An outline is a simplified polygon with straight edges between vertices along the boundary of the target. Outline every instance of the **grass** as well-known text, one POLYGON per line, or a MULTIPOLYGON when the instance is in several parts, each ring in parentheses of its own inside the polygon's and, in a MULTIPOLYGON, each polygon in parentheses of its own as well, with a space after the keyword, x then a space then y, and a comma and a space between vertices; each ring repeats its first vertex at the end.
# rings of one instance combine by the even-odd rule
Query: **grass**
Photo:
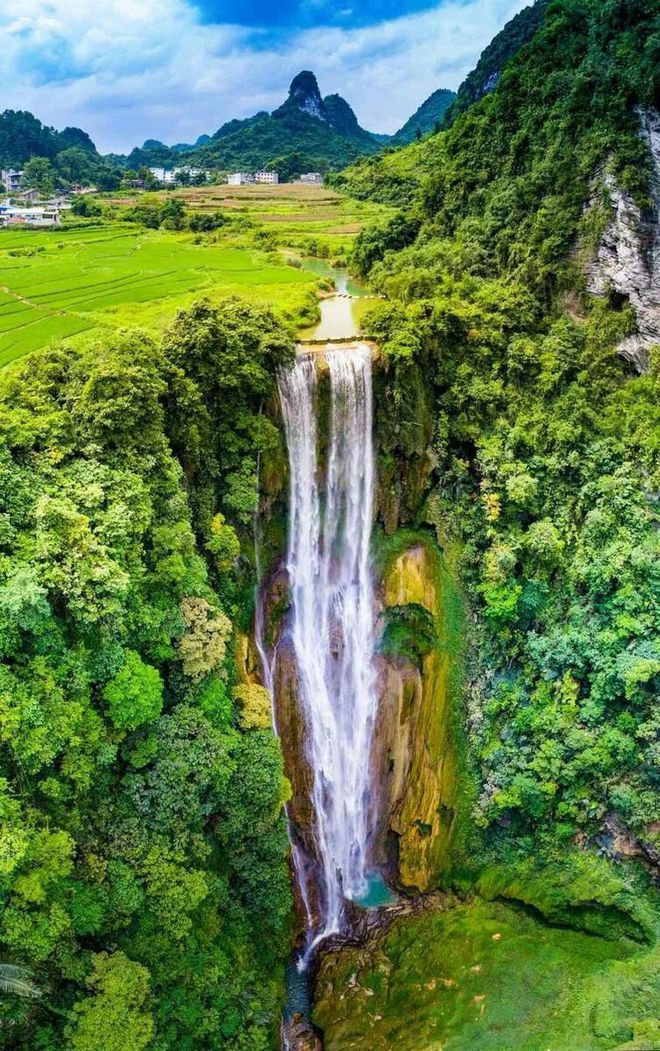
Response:
POLYGON ((354 202, 321 187, 283 185, 276 187, 204 187, 177 191, 191 211, 223 211, 231 221, 214 234, 204 236, 160 230, 155 231, 122 221, 122 210, 136 203, 136 194, 100 198, 115 217, 87 226, 66 226, 53 230, 0 230, 0 367, 59 339, 88 339, 124 327, 139 327, 158 334, 178 312, 203 294, 214 302, 234 293, 254 302, 271 305, 296 328, 312 319, 311 309, 320 274, 292 265, 292 257, 308 253, 342 259, 360 227, 371 218, 379 206, 354 202))
POLYGON ((280 308, 292 317, 303 308, 308 292, 315 287, 315 277, 253 248, 225 245, 208 240, 198 245, 192 235, 148 230, 128 224, 108 223, 94 227, 48 231, 0 231, 0 366, 58 339, 135 325, 152 331, 162 329, 181 307, 202 294, 214 300, 233 293, 280 308), (12 254, 25 248, 36 250, 34 255, 12 254))
POLYGON ((329 957, 321 971, 315 1021, 324 1030, 326 1051, 503 1051, 612 1051, 616 1048, 658 1048, 660 1032, 657 1021, 660 1004, 660 955, 657 949, 642 950, 625 941, 614 941, 546 925, 508 904, 477 902, 455 905, 447 911, 398 920, 372 954, 349 948, 329 957))
MULTIPOLYGON (((324 187, 288 184, 274 186, 258 185, 241 187, 209 186, 166 191, 149 195, 152 199, 167 200, 171 195, 181 198, 190 210, 205 212, 220 211, 235 219, 242 217, 278 243, 304 251, 308 249, 310 241, 322 244, 333 257, 347 249, 363 226, 392 210, 372 202, 352 200, 333 190, 324 187)), ((138 197, 134 194, 111 197, 107 201, 121 207, 137 203, 138 197)))

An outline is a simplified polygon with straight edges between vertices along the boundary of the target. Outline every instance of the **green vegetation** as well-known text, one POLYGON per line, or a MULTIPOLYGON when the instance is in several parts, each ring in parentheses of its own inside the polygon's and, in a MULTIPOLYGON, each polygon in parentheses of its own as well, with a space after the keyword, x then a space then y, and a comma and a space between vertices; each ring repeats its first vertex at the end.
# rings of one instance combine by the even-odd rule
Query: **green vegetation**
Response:
POLYGON ((483 52, 477 65, 460 86, 453 104, 447 110, 444 123, 449 124, 462 112, 494 90, 507 63, 516 56, 523 46, 530 42, 542 24, 549 0, 536 0, 516 15, 493 40, 483 52))
POLYGON ((171 192, 88 196, 78 199, 73 220, 53 230, 0 229, 0 367, 57 339, 90 339, 121 328, 138 326, 158 335, 181 307, 191 304, 201 291, 214 302, 236 293, 256 304, 272 305, 293 329, 315 321, 317 277, 324 276, 313 263, 302 267, 298 257, 312 255, 345 264, 358 231, 367 223, 390 211, 372 203, 345 200, 333 191, 313 186, 249 187, 241 188, 208 186, 171 192))
POLYGON ((93 335, 136 324, 157 332, 172 320, 177 310, 203 291, 215 301, 231 293, 239 293, 258 303, 274 303, 293 318, 305 310, 314 281, 310 274, 287 265, 280 259, 271 260, 256 247, 233 247, 231 237, 220 243, 208 240, 196 244, 193 236, 173 231, 142 229, 119 223, 101 222, 79 228, 63 228, 50 231, 0 230, 0 366, 55 339, 86 333, 93 335))
POLYGON ((396 133, 391 141, 395 145, 405 145, 431 131, 438 131, 449 108, 452 104, 456 97, 456 93, 446 89, 438 89, 431 94, 396 133))
MULTIPOLYGON (((379 433, 392 468, 388 489, 399 493, 398 518, 435 525, 441 545, 451 541, 462 547, 460 573, 478 618, 472 633, 470 704, 471 749, 480 799, 474 816, 482 831, 477 855, 511 857, 535 850, 561 854, 567 843, 599 837, 606 816, 614 813, 644 842, 654 839, 649 822, 656 808, 654 703, 659 681, 657 512, 652 494, 658 490, 658 362, 654 356, 649 374, 634 376, 615 350, 635 322, 626 303, 588 298, 574 246, 590 251, 603 213, 583 215, 595 175, 603 165, 643 203, 648 195, 649 164, 633 105, 657 105, 660 95, 657 53, 660 20, 655 3, 555 0, 534 40, 506 67, 496 91, 454 121, 450 130, 372 164, 386 174, 372 180, 376 196, 394 173, 404 184, 410 161, 423 157, 426 174, 402 192, 403 213, 358 235, 354 263, 388 299, 367 321, 388 362, 385 397, 379 407, 379 433)), ((364 164, 346 173, 343 184, 366 188, 364 164)))
POLYGON ((280 440, 260 409, 273 390, 275 370, 292 356, 291 337, 270 312, 230 299, 217 309, 203 302, 179 316, 160 344, 136 333, 104 339, 86 350, 58 347, 4 372, 0 381, 0 646, 0 809, 2 813, 2 861, 0 865, 0 1048, 42 1051, 204 1051, 268 1051, 276 1032, 291 905, 282 805, 288 793, 279 747, 263 714, 264 697, 240 685, 232 636, 250 601, 252 581, 239 555, 256 488, 256 459, 280 440))
MULTIPOLYGON (((291 913, 283 807, 289 793, 263 690, 237 664, 253 603, 252 534, 259 462, 264 489, 280 495, 283 452, 270 412, 276 369, 291 359, 293 328, 313 312, 324 261, 347 260, 384 298, 366 322, 383 353, 374 388, 383 566, 421 533, 434 536, 433 557, 448 585, 446 626, 418 601, 395 599, 383 618, 382 651, 417 662, 462 653, 447 669, 446 733, 454 737, 457 830, 440 861, 428 844, 429 880, 468 898, 443 899, 447 909, 396 922, 385 940, 338 954, 321 972, 318 1013, 331 1049, 520 1048, 528 1051, 644 1048, 657 1043, 655 922, 644 867, 612 862, 657 856, 657 697, 660 684, 658 535, 660 356, 637 376, 615 349, 634 328, 633 311, 620 296, 588 297, 583 270, 608 219, 608 200, 597 184, 605 171, 646 208, 651 168, 634 107, 660 105, 660 17, 655 0, 552 0, 522 13, 486 53, 441 130, 401 150, 366 157, 330 180, 355 201, 326 188, 189 188, 175 194, 119 194, 79 204, 74 221, 57 230, 0 233, 0 366, 60 338, 63 342, 5 370, 0 379, 0 838, 0 1048, 7 1051, 268 1051, 274 1042, 291 913), (453 703, 465 669, 465 712, 453 703), (465 622, 458 580, 471 608, 465 622)), ((239 166, 278 161, 286 172, 343 163, 367 145, 343 99, 325 98, 327 125, 301 112, 294 92, 281 111, 226 126, 197 153, 239 166)), ((20 135, 35 138, 27 179, 45 188, 64 175, 62 155, 87 148, 19 115, 20 135)), ((281 547, 284 522, 275 495, 263 549, 281 547)), ((440 811, 433 802, 417 829, 426 840, 440 811)), ((436 720, 424 757, 446 745, 436 720)))
POLYGON ((405 1051, 443 1047, 450 1051, 502 1051, 503 1047, 527 1051, 612 1051, 616 1048, 647 1049, 656 1046, 660 1032, 658 1028, 660 959, 657 949, 640 951, 629 944, 544 925, 521 909, 506 904, 477 901, 466 904, 448 900, 441 911, 397 921, 388 934, 365 951, 347 948, 324 962, 318 984, 320 997, 314 1017, 324 1032, 326 1051, 389 1051, 393 1046, 405 1051))
POLYGON ((52 192, 56 183, 64 187, 74 184, 93 184, 99 188, 109 190, 119 186, 121 179, 121 170, 111 160, 100 156, 87 133, 78 128, 69 127, 60 132, 45 126, 29 112, 6 110, 0 114, 0 166, 4 168, 25 169, 25 188, 35 187, 46 193, 52 192))

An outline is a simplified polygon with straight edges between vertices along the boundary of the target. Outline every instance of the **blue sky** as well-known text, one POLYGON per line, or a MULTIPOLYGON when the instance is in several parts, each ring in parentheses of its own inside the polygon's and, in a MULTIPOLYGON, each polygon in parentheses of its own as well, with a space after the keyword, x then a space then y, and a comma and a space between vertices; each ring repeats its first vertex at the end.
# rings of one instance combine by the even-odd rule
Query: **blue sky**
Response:
POLYGON ((352 104, 362 125, 377 132, 393 132, 438 87, 456 88, 499 28, 530 0, 440 0, 432 5, 421 0, 256 0, 252 3, 222 0, 4 0, 0 6, 2 108, 29 109, 47 124, 80 126, 88 130, 102 151, 125 151, 149 137, 169 142, 194 141, 200 133, 215 131, 225 120, 276 107, 284 98, 291 78, 304 67, 315 71, 323 94, 339 92, 352 104))

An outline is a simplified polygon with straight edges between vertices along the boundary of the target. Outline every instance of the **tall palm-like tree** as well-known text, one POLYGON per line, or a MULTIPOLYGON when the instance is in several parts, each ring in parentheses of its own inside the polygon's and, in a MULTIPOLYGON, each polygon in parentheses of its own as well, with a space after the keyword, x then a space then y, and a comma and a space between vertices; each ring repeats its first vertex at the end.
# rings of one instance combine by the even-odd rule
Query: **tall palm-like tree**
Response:
POLYGON ((27 999, 40 999, 43 995, 31 972, 23 966, 0 962, 0 995, 12 994, 27 999))

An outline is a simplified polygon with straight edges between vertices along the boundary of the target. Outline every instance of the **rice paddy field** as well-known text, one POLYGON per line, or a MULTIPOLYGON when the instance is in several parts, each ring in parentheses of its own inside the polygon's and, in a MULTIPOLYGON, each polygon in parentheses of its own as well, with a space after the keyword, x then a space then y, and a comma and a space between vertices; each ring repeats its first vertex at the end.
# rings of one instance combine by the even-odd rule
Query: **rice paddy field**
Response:
MULTIPOLYGON (((331 254, 337 254, 348 248, 363 226, 394 211, 387 207, 372 202, 352 200, 327 187, 298 184, 257 185, 234 187, 226 185, 187 188, 150 195, 153 199, 166 200, 172 195, 181 199, 193 211, 210 212, 219 210, 233 218, 244 217, 248 223, 255 224, 279 242, 306 250, 310 239, 315 239, 326 246, 331 254)), ((137 203, 136 195, 127 194, 108 199, 120 207, 137 203)))
POLYGON ((203 295, 214 301, 237 294, 259 304, 270 304, 295 325, 309 312, 319 280, 318 275, 292 262, 295 254, 317 249, 320 238, 323 253, 342 255, 364 223, 374 216, 374 207, 350 202, 320 187, 209 187, 180 191, 190 210, 222 211, 232 221, 211 236, 149 229, 122 221, 122 209, 136 203, 135 195, 102 201, 114 207, 115 219, 84 226, 44 230, 0 229, 0 367, 57 340, 87 340, 120 328, 139 327, 152 332, 162 331, 179 310, 203 295))

